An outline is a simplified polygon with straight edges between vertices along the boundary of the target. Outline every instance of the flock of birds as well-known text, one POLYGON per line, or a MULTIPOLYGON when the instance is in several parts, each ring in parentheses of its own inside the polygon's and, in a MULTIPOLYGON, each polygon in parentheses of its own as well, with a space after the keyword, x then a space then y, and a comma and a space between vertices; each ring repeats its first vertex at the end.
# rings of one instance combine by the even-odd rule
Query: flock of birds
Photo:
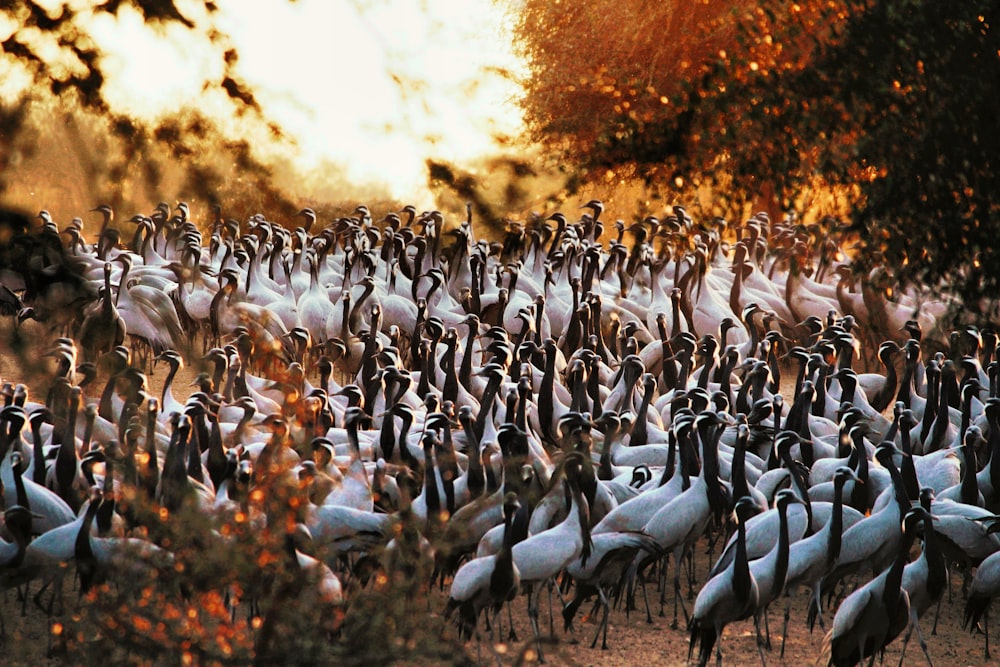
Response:
POLYGON ((107 206, 91 245, 78 218, 62 228, 43 210, 40 228, 13 236, 0 306, 14 321, 12 336, 49 337, 52 363, 42 397, 23 384, 3 383, 0 423, 0 473, 5 511, 0 549, 0 588, 61 586, 66 564, 76 564, 81 590, 171 566, 175 555, 149 535, 126 499, 140 496, 169 515, 190 507, 222 524, 241 518, 286 534, 287 568, 310 573, 323 603, 348 608, 371 567, 393 576, 410 565, 449 592, 445 611, 465 638, 514 636, 512 601, 524 594, 540 660, 542 593, 558 594, 567 630, 581 607, 593 599, 605 648, 612 605, 650 612, 649 589, 682 611, 699 663, 722 662, 721 633, 732 622, 753 619, 762 664, 771 648, 768 610, 783 605, 782 654, 794 596, 808 590, 807 625, 821 624, 829 665, 868 663, 892 641, 915 630, 930 663, 919 620, 941 602, 955 567, 966 575, 966 625, 975 628, 1000 590, 1000 410, 997 334, 969 326, 937 340, 946 305, 913 290, 876 291, 877 275, 858 276, 836 240, 761 213, 734 227, 719 219, 698 226, 681 206, 630 225, 605 222, 601 201, 590 201, 576 220, 561 213, 510 225, 501 241, 478 240, 471 218, 450 227, 442 214, 407 207, 376 222, 366 207, 321 227, 311 208, 299 212, 299 226, 285 226, 262 217, 195 224, 186 203, 130 218, 134 233, 122 233, 107 206), (161 392, 154 394, 145 372, 156 362, 168 365, 161 392), (172 380, 186 364, 200 371, 185 396, 172 380), (696 563, 697 545, 708 541, 710 563, 696 563), (683 592, 703 580, 690 611, 683 592), (860 372, 852 366, 863 357, 879 372, 860 372))

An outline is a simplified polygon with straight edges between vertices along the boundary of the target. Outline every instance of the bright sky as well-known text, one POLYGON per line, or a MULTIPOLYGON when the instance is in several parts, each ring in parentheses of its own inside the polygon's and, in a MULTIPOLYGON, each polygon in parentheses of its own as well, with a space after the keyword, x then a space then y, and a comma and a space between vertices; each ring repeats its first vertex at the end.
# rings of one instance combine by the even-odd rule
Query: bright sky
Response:
MULTIPOLYGON (((460 163, 497 151, 494 135, 517 136, 522 120, 514 102, 518 87, 489 68, 503 68, 521 74, 521 65, 511 51, 503 13, 492 0, 312 0, 256 2, 220 0, 216 24, 229 35, 240 56, 237 72, 252 88, 264 112, 298 142, 303 172, 330 160, 343 167, 352 182, 384 184, 397 199, 427 202, 425 158, 434 157, 460 163)), ((162 37, 146 28, 137 13, 123 7, 118 19, 104 14, 91 20, 90 31, 106 50, 107 97, 113 105, 146 116, 174 110, 193 103, 217 116, 226 108, 222 95, 207 96, 201 91, 206 81, 217 83, 222 77, 221 55, 205 40, 199 41, 182 29, 173 29, 162 37)), ((196 2, 185 13, 198 24, 202 11, 196 2)))

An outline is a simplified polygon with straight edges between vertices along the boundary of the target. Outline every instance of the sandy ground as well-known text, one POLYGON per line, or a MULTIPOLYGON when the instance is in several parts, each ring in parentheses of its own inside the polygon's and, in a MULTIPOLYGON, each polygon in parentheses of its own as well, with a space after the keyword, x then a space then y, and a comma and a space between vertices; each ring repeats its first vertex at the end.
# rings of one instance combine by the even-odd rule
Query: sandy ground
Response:
MULTIPOLYGON (((598 614, 589 617, 591 605, 584 605, 575 622, 575 632, 564 632, 556 596, 555 642, 550 634, 547 598, 542 595, 540 607, 542 632, 547 635, 543 650, 548 664, 586 666, 687 665, 688 636, 681 618, 681 629, 671 629, 672 597, 668 597, 664 618, 659 615, 655 586, 649 585, 654 620, 647 624, 644 612, 632 613, 628 619, 622 610, 611 610, 607 650, 589 648, 597 627, 598 614)), ((982 634, 972 635, 960 628, 964 602, 961 597, 961 577, 956 574, 953 578, 953 600, 949 602, 946 594, 942 605, 937 634, 931 634, 935 611, 929 611, 921 625, 934 666, 1000 665, 997 633, 993 630, 993 661, 984 661, 982 634)), ((0 608, 7 631, 6 643, 0 651, 0 663, 8 665, 56 665, 74 662, 71 656, 47 659, 49 621, 38 608, 29 603, 26 616, 21 616, 17 595, 11 591, 6 593, 0 608)), ((823 636, 819 628, 811 635, 805 624, 804 594, 799 594, 793 601, 785 657, 780 657, 780 635, 784 601, 778 603, 771 609, 772 650, 766 653, 767 664, 792 666, 820 664, 823 636)), ((500 656, 504 666, 534 661, 534 648, 523 595, 514 605, 514 622, 519 641, 497 646, 498 652, 491 651, 486 639, 479 650, 482 665, 496 664, 495 656, 500 656)), ((751 620, 730 625, 725 629, 722 643, 723 665, 760 665, 751 620)), ((445 595, 435 592, 427 622, 428 632, 441 633, 445 595)), ((906 652, 904 665, 927 665, 915 633, 906 652)), ((885 665, 899 665, 902 646, 901 639, 893 643, 885 653, 885 665)), ((73 582, 68 582, 65 589, 66 613, 72 615, 77 602, 73 582)), ((468 645, 469 655, 475 657, 478 650, 474 641, 468 645)), ((699 554, 699 571, 707 561, 706 556, 699 554)), ((832 612, 827 610, 827 624, 832 623, 832 612)), ((715 665, 714 655, 708 664, 715 665)), ((503 621, 504 635, 508 625, 503 621)))

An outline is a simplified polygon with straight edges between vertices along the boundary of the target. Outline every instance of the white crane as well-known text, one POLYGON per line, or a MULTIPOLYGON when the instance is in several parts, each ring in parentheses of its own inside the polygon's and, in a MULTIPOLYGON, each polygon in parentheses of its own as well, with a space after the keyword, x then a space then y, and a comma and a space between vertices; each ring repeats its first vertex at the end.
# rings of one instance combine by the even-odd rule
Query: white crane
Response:
POLYGON ((843 522, 842 513, 844 484, 851 479, 857 481, 857 476, 850 468, 840 467, 834 475, 835 492, 832 518, 820 531, 791 545, 788 560, 788 569, 785 584, 787 600, 785 612, 782 643, 782 656, 787 636, 787 629, 790 612, 791 597, 800 585, 810 586, 811 591, 808 620, 811 629, 815 617, 819 619, 821 627, 823 627, 821 589, 823 579, 832 569, 840 554, 843 535, 843 522))
POLYGON ((586 599, 596 594, 604 612, 590 647, 595 648, 598 637, 602 636, 602 650, 607 650, 607 635, 610 606, 609 597, 618 598, 626 582, 627 569, 641 550, 653 554, 658 546, 652 538, 640 532, 607 532, 593 535, 593 551, 585 565, 582 557, 569 565, 566 571, 576 584, 575 598, 563 607, 563 616, 566 629, 570 629, 576 610, 586 599))
POLYGON ((984 636, 984 659, 988 661, 991 657, 989 646, 989 629, 988 620, 989 608, 994 598, 1000 595, 1000 552, 996 552, 984 560, 977 569, 968 592, 968 596, 963 617, 963 627, 968 627, 971 632, 975 632, 981 618, 984 624, 983 632, 984 636))
MULTIPOLYGON (((687 611, 680 592, 680 561, 705 531, 709 523, 724 504, 718 476, 717 447, 724 417, 708 409, 694 419, 702 446, 702 467, 698 476, 688 489, 669 502, 654 514, 643 528, 643 532, 651 536, 656 541, 659 553, 668 553, 673 557, 675 569, 674 584, 674 619, 671 627, 677 627, 677 607, 679 603, 687 619, 687 611)), ((633 567, 637 572, 644 563, 636 563, 633 567)), ((661 606, 664 600, 665 591, 661 591, 661 606)))
POLYGON ((520 504, 515 493, 509 491, 504 498, 504 532, 503 545, 498 553, 470 560, 459 568, 453 579, 445 612, 446 619, 457 609, 459 634, 467 638, 474 634, 478 637, 478 618, 484 609, 489 609, 492 616, 488 623, 491 635, 491 647, 494 632, 502 606, 513 599, 517 594, 521 579, 519 570, 513 561, 512 554, 514 532, 511 527, 520 504))
MULTIPOLYGON (((758 646, 761 642, 760 619, 763 615, 766 639, 763 643, 769 651, 771 647, 768 613, 769 606, 784 593, 788 570, 790 540, 788 514, 788 508, 793 503, 803 503, 790 489, 783 489, 776 495, 775 504, 779 519, 778 537, 773 548, 760 558, 749 562, 750 572, 758 586, 758 603, 754 615, 758 646)), ((744 529, 744 549, 746 549, 746 537, 744 529)))
POLYGON ((921 493, 921 506, 915 506, 909 513, 923 521, 923 547, 920 557, 905 566, 900 586, 908 593, 910 604, 910 613, 909 624, 900 655, 900 666, 902 665, 908 643, 914 630, 916 630, 921 648, 929 663, 932 664, 927 645, 919 626, 919 619, 932 605, 939 604, 947 583, 948 574, 946 564, 938 544, 932 516, 929 511, 931 500, 931 494, 921 493))
POLYGON ((831 629, 824 639, 824 654, 828 654, 830 667, 846 667, 858 664, 871 655, 870 665, 874 660, 875 654, 880 652, 905 629, 909 619, 910 603, 908 593, 901 585, 904 570, 910 548, 916 535, 915 526, 917 520, 925 517, 921 507, 907 513, 903 522, 903 539, 897 543, 892 565, 878 576, 852 593, 843 601, 838 609, 831 629))
MULTIPOLYGON (((699 641, 699 666, 706 667, 713 645, 716 650, 716 662, 718 667, 722 666, 721 639, 723 628, 730 623, 748 618, 756 612, 759 599, 758 586, 750 571, 746 553, 744 521, 755 511, 755 502, 745 496, 737 501, 735 509, 737 520, 737 551, 731 566, 708 581, 698 593, 689 625, 690 637, 688 657, 689 662, 695 645, 699 641)), ((758 649, 763 665, 767 665, 762 647, 758 645, 758 649)))
POLYGON ((589 510, 580 488, 580 476, 583 464, 581 455, 575 452, 568 455, 564 462, 565 479, 570 502, 570 509, 565 519, 555 527, 529 537, 512 548, 513 563, 520 573, 522 583, 528 587, 528 612, 536 642, 539 658, 543 659, 538 621, 538 598, 541 585, 548 582, 577 558, 581 558, 584 565, 591 554, 592 544, 589 521, 589 510))

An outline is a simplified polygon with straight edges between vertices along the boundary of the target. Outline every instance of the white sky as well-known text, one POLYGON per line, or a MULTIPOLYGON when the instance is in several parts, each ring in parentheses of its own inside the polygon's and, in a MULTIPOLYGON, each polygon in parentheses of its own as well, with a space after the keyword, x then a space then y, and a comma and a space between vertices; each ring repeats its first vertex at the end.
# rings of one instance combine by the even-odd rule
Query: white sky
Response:
MULTIPOLYGON (((521 66, 510 50, 511 39, 504 31, 504 14, 491 0, 271 0, 217 0, 220 10, 214 19, 239 52, 238 75, 251 86, 265 114, 297 140, 304 171, 330 160, 343 167, 352 182, 383 184, 397 199, 424 201, 427 156, 462 163, 497 150, 492 135, 519 135, 522 121, 514 103, 517 85, 483 69, 490 66, 521 72, 521 66)), ((107 98, 115 106, 146 117, 193 104, 215 116, 226 114, 227 106, 217 90, 208 96, 201 91, 206 81, 216 83, 222 79, 222 59, 217 49, 181 29, 172 29, 165 37, 150 31, 135 12, 124 8, 117 19, 104 14, 91 19, 89 29, 106 53, 107 98)), ((200 9, 195 2, 185 14, 200 24, 200 9)))

